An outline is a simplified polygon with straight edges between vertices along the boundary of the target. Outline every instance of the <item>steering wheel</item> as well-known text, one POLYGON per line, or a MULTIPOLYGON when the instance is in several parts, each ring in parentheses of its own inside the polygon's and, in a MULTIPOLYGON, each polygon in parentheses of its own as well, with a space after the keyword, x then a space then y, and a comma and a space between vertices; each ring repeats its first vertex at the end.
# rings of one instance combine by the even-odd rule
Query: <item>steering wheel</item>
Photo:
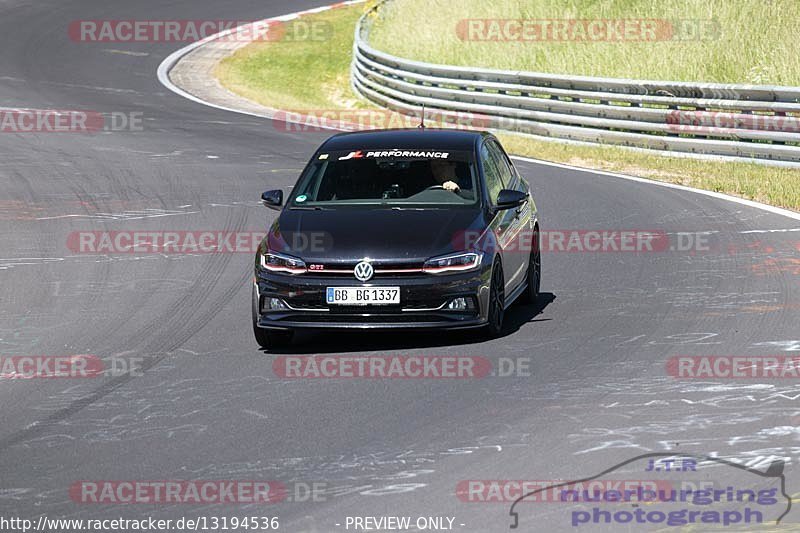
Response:
POLYGON ((424 190, 444 190, 444 189, 443 185, 433 185, 428 187, 424 190))

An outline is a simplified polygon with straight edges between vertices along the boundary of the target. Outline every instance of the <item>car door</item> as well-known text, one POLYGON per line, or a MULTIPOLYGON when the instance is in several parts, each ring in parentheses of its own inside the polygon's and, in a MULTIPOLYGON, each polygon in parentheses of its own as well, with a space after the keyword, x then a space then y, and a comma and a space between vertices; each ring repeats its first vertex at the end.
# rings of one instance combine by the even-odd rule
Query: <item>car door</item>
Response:
MULTIPOLYGON (((507 210, 504 218, 503 259, 506 266, 506 275, 510 287, 515 288, 525 281, 529 255, 528 244, 525 239, 530 236, 528 230, 530 225, 531 207, 527 201, 522 206, 507 210)), ((488 141, 489 152, 496 164, 505 189, 521 190, 521 180, 515 171, 513 166, 502 148, 494 138, 488 141)))
MULTIPOLYGON (((488 229, 492 232, 494 249, 500 253, 503 265, 505 291, 507 296, 516 285, 514 281, 516 271, 519 269, 519 261, 511 257, 515 254, 507 254, 503 250, 507 245, 515 215, 513 210, 496 210, 488 229)), ((498 194, 502 189, 506 188, 498 162, 499 162, 488 139, 482 143, 480 150, 480 159, 482 167, 487 200, 490 208, 494 210, 498 194)))
POLYGON ((528 199, 526 203, 520 211, 519 216, 523 229, 519 236, 518 241, 520 245, 520 250, 525 254, 529 254, 533 249, 532 237, 534 228, 538 219, 538 211, 530 189, 529 185, 513 164, 507 154, 502 150, 506 160, 510 166, 515 179, 512 188, 527 195, 528 199))

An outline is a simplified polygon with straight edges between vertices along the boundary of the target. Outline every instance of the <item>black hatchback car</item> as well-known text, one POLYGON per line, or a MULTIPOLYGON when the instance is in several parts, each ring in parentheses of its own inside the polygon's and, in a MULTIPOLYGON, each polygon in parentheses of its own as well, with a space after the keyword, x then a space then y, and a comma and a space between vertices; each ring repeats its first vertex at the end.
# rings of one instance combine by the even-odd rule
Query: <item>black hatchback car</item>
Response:
POLYGON ((262 196, 264 205, 281 211, 260 245, 256 258, 252 305, 254 333, 258 344, 267 349, 290 341, 294 330, 342 328, 432 329, 483 328, 490 337, 501 333, 505 309, 518 298, 530 303, 538 298, 541 274, 538 213, 527 183, 517 171, 498 141, 491 133, 451 130, 411 129, 371 131, 336 135, 326 140, 313 156, 286 200, 281 190, 266 191, 262 196))

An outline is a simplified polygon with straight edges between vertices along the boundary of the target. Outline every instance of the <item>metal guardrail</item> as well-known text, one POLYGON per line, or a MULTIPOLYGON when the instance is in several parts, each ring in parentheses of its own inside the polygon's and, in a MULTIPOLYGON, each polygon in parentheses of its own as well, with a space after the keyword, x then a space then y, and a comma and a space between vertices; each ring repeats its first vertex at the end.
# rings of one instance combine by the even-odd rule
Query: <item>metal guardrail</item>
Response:
POLYGON ((401 58, 374 49, 367 43, 370 29, 382 1, 363 15, 356 26, 351 77, 352 86, 358 93, 377 104, 405 114, 418 114, 422 105, 430 112, 452 117, 461 124, 523 133, 563 140, 616 145, 700 156, 745 158, 778 164, 800 164, 800 87, 653 81, 560 75, 520 71, 511 71, 432 64, 401 58))

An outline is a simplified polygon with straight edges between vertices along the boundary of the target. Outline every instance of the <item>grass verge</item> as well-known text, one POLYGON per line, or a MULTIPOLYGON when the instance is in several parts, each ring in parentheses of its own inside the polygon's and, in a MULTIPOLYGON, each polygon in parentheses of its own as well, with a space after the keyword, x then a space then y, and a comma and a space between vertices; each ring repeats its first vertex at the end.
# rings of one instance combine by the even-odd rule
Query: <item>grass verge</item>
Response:
POLYGON ((363 4, 305 16, 301 19, 307 27, 318 28, 319 39, 265 41, 253 43, 240 49, 232 55, 222 60, 215 70, 215 75, 226 88, 251 100, 269 107, 296 110, 352 108, 362 108, 367 106, 349 88, 349 75, 354 27, 363 10, 363 4))
MULTIPOLYGON (((329 28, 327 40, 285 41, 252 43, 221 62, 215 73, 223 85, 242 96, 270 107, 295 110, 320 110, 353 109, 374 107, 355 96, 348 85, 354 25, 365 7, 358 5, 306 16, 303 20, 329 28)), ((727 163, 652 155, 610 146, 577 146, 512 135, 500 134, 503 144, 510 153, 590 168, 615 171, 734 195, 800 211, 800 169, 791 169, 736 162, 727 163)), ((433 9, 425 9, 426 17, 414 17, 415 22, 424 24, 433 9)), ((417 0, 404 0, 403 5, 417 0)))
POLYGON ((588 0, 459 0, 403 0, 390 3, 383 8, 371 35, 371 43, 377 48, 401 57, 448 64, 581 75, 644 79, 790 85, 800 85, 800 55, 794 50, 797 39, 796 21, 800 19, 800 2, 793 0, 615 0, 608 1, 588 0), (508 19, 528 21, 526 34, 504 25, 508 19), (621 40, 613 29, 623 29, 631 32, 621 40))

